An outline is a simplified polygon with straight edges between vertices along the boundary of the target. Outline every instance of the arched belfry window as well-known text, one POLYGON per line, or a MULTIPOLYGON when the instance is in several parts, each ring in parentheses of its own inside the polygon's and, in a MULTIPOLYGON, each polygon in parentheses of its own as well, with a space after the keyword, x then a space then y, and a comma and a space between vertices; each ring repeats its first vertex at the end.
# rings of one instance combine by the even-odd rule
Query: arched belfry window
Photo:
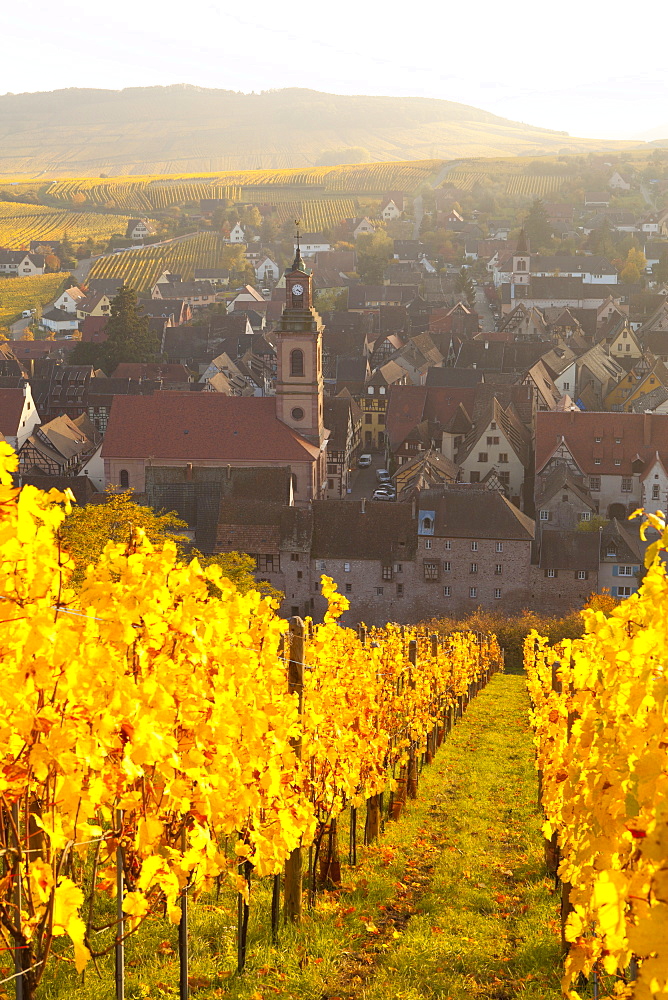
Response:
POLYGON ((291 376, 304 376, 304 352, 300 349, 293 349, 290 353, 290 372, 291 376))
POLYGON ((129 473, 125 468, 120 471, 120 486, 123 488, 129 488, 129 473))

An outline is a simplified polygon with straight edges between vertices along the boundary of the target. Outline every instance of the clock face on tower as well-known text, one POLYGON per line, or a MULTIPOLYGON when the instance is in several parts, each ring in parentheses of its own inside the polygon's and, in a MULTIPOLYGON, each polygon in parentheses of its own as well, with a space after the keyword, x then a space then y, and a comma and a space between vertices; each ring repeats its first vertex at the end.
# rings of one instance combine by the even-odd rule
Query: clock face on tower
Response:
POLYGON ((292 286, 292 293, 295 297, 299 297, 303 295, 304 289, 302 284, 297 283, 292 286))

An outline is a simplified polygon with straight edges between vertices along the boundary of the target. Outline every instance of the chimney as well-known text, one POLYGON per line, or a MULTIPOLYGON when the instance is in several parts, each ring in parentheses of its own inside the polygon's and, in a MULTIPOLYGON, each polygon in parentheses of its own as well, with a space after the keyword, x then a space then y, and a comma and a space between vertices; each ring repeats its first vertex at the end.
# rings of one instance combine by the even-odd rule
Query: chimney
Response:
POLYGON ((190 462, 186 464, 186 481, 191 482, 193 479, 193 464, 190 462))
POLYGON ((361 513, 365 515, 366 503, 366 498, 362 498, 361 501, 361 513))
POLYGON ((227 467, 227 479, 230 480, 231 478, 231 464, 228 464, 227 467))
POLYGON ((651 441, 652 423, 651 419, 653 415, 649 412, 644 412, 643 417, 643 442, 645 447, 649 446, 651 441))

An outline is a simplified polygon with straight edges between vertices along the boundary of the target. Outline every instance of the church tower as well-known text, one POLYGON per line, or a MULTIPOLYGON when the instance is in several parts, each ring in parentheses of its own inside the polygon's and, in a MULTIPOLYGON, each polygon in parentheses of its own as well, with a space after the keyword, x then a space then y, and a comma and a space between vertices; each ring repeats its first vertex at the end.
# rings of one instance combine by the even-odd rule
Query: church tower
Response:
POLYGON ((302 260, 298 232, 295 258, 291 267, 285 271, 286 291, 286 302, 280 322, 275 331, 277 356, 276 409, 278 418, 312 443, 322 448, 328 436, 323 423, 323 405, 324 387, 322 367, 322 319, 312 306, 313 284, 312 274, 302 260))
POLYGON ((516 249, 513 255, 512 264, 512 283, 515 285, 522 284, 526 285, 530 283, 530 252, 525 231, 523 228, 519 235, 516 249))

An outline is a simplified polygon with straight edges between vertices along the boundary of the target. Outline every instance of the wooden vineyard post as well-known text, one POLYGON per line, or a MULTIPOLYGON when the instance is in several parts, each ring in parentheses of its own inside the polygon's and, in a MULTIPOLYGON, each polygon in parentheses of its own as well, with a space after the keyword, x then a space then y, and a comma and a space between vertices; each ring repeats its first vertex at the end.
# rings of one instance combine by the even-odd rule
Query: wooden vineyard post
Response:
MULTIPOLYGON (((240 892, 238 898, 237 912, 238 924, 237 947, 237 973, 244 972, 246 961, 248 929, 250 905, 240 892)), ((240 864, 238 868, 238 873, 245 878, 247 885, 247 892, 250 893, 250 889, 252 866, 251 862, 245 861, 240 864)))
MULTIPOLYGON (((14 802, 11 807, 13 831, 16 841, 16 860, 12 867, 15 880, 15 886, 14 895, 17 915, 16 924, 21 931, 22 886, 21 879, 21 856, 19 827, 20 823, 18 802, 14 802)), ((15 983, 16 1000, 24 1000, 23 956, 18 938, 14 938, 14 965, 17 976, 15 983)))
POLYGON ((125 972, 124 939, 125 930, 123 905, 124 897, 124 861, 122 844, 123 824, 123 815, 121 810, 117 810, 117 822, 119 829, 119 837, 116 852, 116 907, 117 913, 115 951, 115 978, 116 1000, 125 1000, 125 972))
POLYGON ((335 888, 341 886, 341 870, 338 845, 338 826, 336 818, 331 818, 325 836, 325 852, 320 860, 320 882, 322 886, 335 888))
MULTIPOLYGON (((299 845, 292 851, 285 864, 284 892, 284 921, 297 924, 301 923, 302 907, 302 849, 299 845)), ((290 637, 288 671, 288 692, 298 694, 300 718, 302 713, 304 656, 304 624, 301 618, 295 616, 290 619, 290 637)), ((293 741, 293 749, 297 758, 301 761, 302 749, 301 735, 293 741)))
MULTIPOLYGON (((415 746, 412 738, 409 753, 407 784, 407 796, 413 799, 417 798, 418 788, 417 756, 415 746)), ((416 684, 416 679, 414 673, 417 668, 417 640, 413 639, 409 643, 409 650, 408 655, 410 664, 409 677, 409 681, 410 687, 414 689, 416 684)))
POLYGON ((381 823, 381 816, 380 795, 376 794, 367 799, 366 843, 373 843, 378 837, 380 833, 381 823))
MULTIPOLYGON (((188 969, 188 893, 190 878, 188 877, 182 890, 180 902, 181 913, 178 931, 179 977, 179 1000, 188 1000, 189 994, 188 969)), ((181 850, 185 853, 186 845, 185 826, 182 832, 181 850)))

